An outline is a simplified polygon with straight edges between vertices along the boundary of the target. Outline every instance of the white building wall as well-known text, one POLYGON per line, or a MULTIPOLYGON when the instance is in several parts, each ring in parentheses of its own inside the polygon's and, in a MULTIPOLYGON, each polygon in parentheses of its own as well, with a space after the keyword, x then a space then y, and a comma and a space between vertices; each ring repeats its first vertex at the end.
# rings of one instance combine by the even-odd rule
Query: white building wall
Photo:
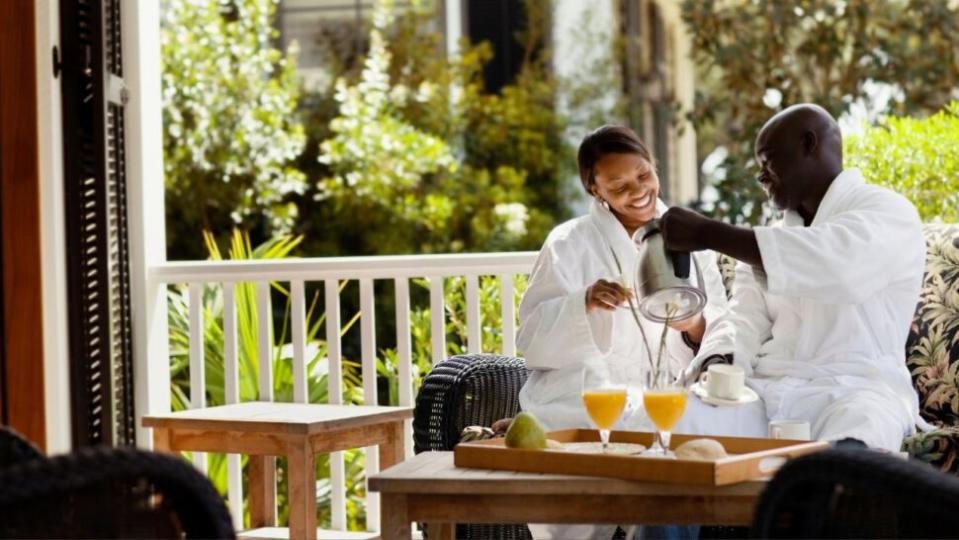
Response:
MULTIPOLYGON (((609 84, 607 91, 601 93, 590 107, 590 111, 572 110, 570 106, 570 87, 579 81, 596 83, 603 80, 615 83, 620 81, 614 58, 614 46, 617 30, 617 18, 614 11, 615 0, 604 0, 585 2, 578 0, 555 0, 552 31, 553 68, 556 75, 562 82, 557 99, 557 108, 571 120, 565 136, 573 148, 577 148, 582 139, 588 132, 602 124, 620 122, 613 115, 619 96, 620 84, 609 84), (599 116, 602 120, 597 124, 597 112, 607 111, 599 116)), ((582 188, 578 174, 573 174, 569 179, 572 193, 578 194, 579 198, 569 203, 576 214, 586 213, 588 197, 582 188)))
MULTIPOLYGON (((666 30, 666 36, 671 54, 670 84, 672 88, 673 98, 682 106, 679 114, 683 116, 693 109, 695 97, 695 67, 691 56, 692 50, 691 41, 681 18, 681 0, 658 0, 666 30)), ((698 178, 695 130, 691 123, 685 122, 681 129, 674 126, 672 135, 673 165, 671 186, 674 204, 686 204, 698 198, 698 178)))
MULTIPOLYGON (((560 110, 571 117, 571 125, 567 132, 568 139, 575 148, 589 130, 603 123, 623 122, 614 113, 616 102, 620 97, 622 85, 614 51, 621 26, 619 11, 620 0, 608 0, 584 2, 580 0, 556 0, 553 17, 552 46, 554 52, 553 65, 555 72, 560 79, 567 82, 584 78, 584 73, 592 77, 595 83, 608 85, 608 91, 602 94, 591 107, 592 112, 609 111, 607 116, 586 115, 570 110, 568 86, 564 87, 557 99, 560 110)), ((693 62, 690 57, 691 44, 681 19, 681 0, 628 0, 639 3, 654 2, 659 6, 665 29, 667 53, 669 61, 666 93, 681 104, 681 116, 694 107, 695 74, 693 62)), ((695 131, 689 123, 682 128, 672 128, 670 140, 669 189, 673 203, 683 205, 698 197, 698 180, 695 131)), ((585 209, 585 196, 575 207, 581 211, 585 209)), ((570 179, 581 193, 578 178, 574 177, 570 179)))

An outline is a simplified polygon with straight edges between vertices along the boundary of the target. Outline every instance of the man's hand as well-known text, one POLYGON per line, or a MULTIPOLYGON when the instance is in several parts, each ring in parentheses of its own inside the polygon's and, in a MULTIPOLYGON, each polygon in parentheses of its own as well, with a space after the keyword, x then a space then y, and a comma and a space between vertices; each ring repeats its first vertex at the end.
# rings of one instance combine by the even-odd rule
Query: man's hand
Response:
POLYGON ((666 248, 675 251, 690 252, 708 249, 720 252, 758 268, 763 269, 763 262, 754 231, 750 228, 731 225, 707 218, 693 211, 673 206, 660 219, 660 227, 666 248))
POLYGON ((666 247, 672 251, 691 252, 706 249, 704 241, 706 228, 711 224, 712 220, 686 208, 674 207, 666 211, 660 219, 660 226, 666 247))
POLYGON ((614 310, 620 305, 626 302, 631 294, 628 289, 617 283, 600 279, 586 290, 586 311, 590 312, 597 308, 604 309, 610 311, 614 310))

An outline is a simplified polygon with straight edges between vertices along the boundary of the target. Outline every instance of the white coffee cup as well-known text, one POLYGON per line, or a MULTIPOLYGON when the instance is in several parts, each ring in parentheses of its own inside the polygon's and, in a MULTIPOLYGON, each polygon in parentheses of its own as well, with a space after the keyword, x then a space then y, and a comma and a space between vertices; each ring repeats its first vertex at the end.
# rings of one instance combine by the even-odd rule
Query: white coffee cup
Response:
POLYGON ((811 440, 810 426, 809 422, 798 420, 775 420, 769 422, 768 431, 769 438, 776 439, 803 440, 811 440))
POLYGON ((707 394, 711 397, 731 400, 735 400, 739 399, 743 391, 744 385, 744 371, 738 366, 723 364, 714 364, 709 366, 707 371, 702 378, 702 382, 707 394))

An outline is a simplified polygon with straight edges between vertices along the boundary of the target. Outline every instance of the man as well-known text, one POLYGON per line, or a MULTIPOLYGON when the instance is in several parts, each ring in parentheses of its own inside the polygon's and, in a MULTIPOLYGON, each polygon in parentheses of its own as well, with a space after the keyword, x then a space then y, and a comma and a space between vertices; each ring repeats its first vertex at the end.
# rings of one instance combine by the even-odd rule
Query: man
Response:
POLYGON ((903 438, 919 423, 918 402, 904 359, 906 338, 919 295, 925 259, 925 249, 919 217, 911 203, 894 192, 865 183, 859 170, 842 170, 842 138, 836 121, 820 106, 806 104, 789 107, 772 117, 757 135, 755 156, 761 171, 758 179, 772 204, 785 212, 779 226, 744 228, 713 221, 688 210, 673 208, 662 217, 664 238, 669 248, 682 251, 715 250, 738 259, 731 309, 737 335, 733 361, 744 368, 752 386, 763 398, 769 420, 790 419, 810 421, 813 437, 823 440, 858 439, 869 446, 898 452, 903 438))

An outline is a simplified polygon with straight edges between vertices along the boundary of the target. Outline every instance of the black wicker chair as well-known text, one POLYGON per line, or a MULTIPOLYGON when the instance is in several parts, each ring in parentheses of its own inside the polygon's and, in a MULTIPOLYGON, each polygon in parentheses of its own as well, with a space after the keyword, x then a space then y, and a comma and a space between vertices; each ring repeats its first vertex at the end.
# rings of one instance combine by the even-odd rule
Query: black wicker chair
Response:
POLYGON ((45 457, 41 451, 20 434, 11 428, 6 426, 0 426, 0 469, 33 460, 44 459, 45 457))
MULTIPOLYGON (((463 428, 472 425, 489 426, 497 420, 516 415, 519 410, 518 394, 528 376, 524 360, 507 356, 487 354, 454 356, 436 365, 424 379, 416 401, 413 424, 415 452, 452 450, 459 440, 463 428)), ((531 539, 531 534, 525 525, 457 524, 456 537, 463 539, 531 539)))
POLYGON ((951 538, 959 534, 959 479, 936 470, 921 462, 903 460, 896 457, 862 449, 837 448, 792 460, 779 471, 761 496, 753 525, 752 536, 760 538, 951 538))
POLYGON ((223 501, 208 480, 184 461, 176 457, 126 448, 99 447, 80 450, 76 453, 49 458, 32 456, 0 469, 0 538, 235 538, 235 532, 223 501))

